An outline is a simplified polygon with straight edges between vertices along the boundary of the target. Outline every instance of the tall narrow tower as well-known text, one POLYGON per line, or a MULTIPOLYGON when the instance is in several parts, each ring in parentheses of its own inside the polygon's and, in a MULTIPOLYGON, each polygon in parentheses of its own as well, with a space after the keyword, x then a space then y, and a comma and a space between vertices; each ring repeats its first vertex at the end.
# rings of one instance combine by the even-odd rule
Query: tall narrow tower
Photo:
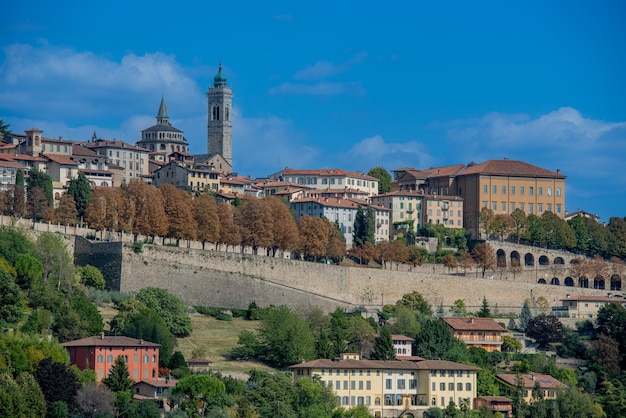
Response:
POLYGON ((220 154, 232 167, 232 102, 233 94, 231 89, 227 86, 225 78, 222 73, 222 65, 220 62, 218 72, 214 79, 213 87, 209 87, 207 92, 208 100, 208 155, 220 154))

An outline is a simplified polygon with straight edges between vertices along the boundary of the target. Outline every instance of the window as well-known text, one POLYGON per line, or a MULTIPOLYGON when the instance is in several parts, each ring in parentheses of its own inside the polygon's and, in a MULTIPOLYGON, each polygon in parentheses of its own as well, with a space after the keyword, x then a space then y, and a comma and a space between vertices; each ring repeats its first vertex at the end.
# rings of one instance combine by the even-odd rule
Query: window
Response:
POLYGON ((556 206, 556 211, 557 213, 561 213, 561 206, 562 205, 558 204, 556 206))
POLYGON ((552 204, 548 203, 550 204, 547 204, 547 211, 552 212, 552 204))
POLYGON ((483 201, 483 205, 481 205, 485 208, 489 207, 488 206, 488 202, 487 201, 483 201))
POLYGON ((510 206, 511 212, 515 211, 516 207, 516 204, 515 203, 511 203, 510 206))
POLYGON ((525 188, 524 186, 520 186, 520 195, 524 195, 525 193, 525 188))
POLYGON ((100 354, 99 356, 98 354, 98 358, 97 362, 100 364, 102 364, 104 360, 104 358, 102 354, 100 354))
POLYGON ((350 383, 350 388, 351 390, 355 390, 356 388, 356 381, 352 380, 350 383))
POLYGON ((386 379, 386 389, 392 389, 392 379, 386 379))
POLYGON ((534 205, 533 203, 529 203, 529 213, 533 213, 534 211, 534 205))
POLYGON ((541 196, 543 195, 543 187, 538 187, 538 195, 541 196))
POLYGON ((133 378, 136 379, 138 378, 138 371, 137 369, 133 369, 133 378))
POLYGON ((506 186, 502 186, 501 190, 503 195, 507 194, 506 193, 506 186))
POLYGON ((504 212, 506 212, 506 202, 501 202, 501 210, 504 212))
POLYGON ((145 354, 147 355, 144 355, 144 357, 143 362, 145 363, 149 363, 149 355, 145 354))
POLYGON ((465 386, 466 391, 470 391, 472 390, 472 386, 471 383, 466 383, 466 388, 465 386))
POLYGON ((358 383, 360 384, 358 386, 359 390, 363 390, 364 384, 363 386, 363 381, 359 381, 358 383))
POLYGON ((514 186, 510 186, 510 193, 511 195, 515 195, 516 189, 516 187, 514 186))
POLYGON ((369 381, 366 381, 366 390, 371 390, 371 381, 367 380, 369 381))
POLYGON ((405 379, 398 379, 397 382, 397 389, 401 390, 405 389, 405 379))
POLYGON ((434 391, 436 390, 436 383, 434 382, 432 382, 431 386, 431 390, 434 391))
POLYGON ((113 355, 111 354, 110 353, 107 357, 107 362, 109 363, 113 363, 113 355))
POLYGON ((443 408, 445 405, 445 397, 442 396, 440 399, 440 403, 443 408))
POLYGON ((534 194, 534 187, 529 187, 529 195, 533 196, 534 194))
POLYGON ((343 388, 344 390, 348 390, 348 382, 349 381, 345 380, 343 382, 343 388))
POLYGON ((552 196, 552 189, 553 188, 549 187, 547 189, 547 194, 548 196, 552 196))
POLYGON ((561 196, 561 190, 560 188, 556 188, 556 196, 559 197, 561 196))
POLYGON ((525 209, 525 205, 524 203, 520 203, 520 209, 523 213, 525 209))
POLYGON ((448 390, 450 391, 454 391, 454 383, 450 382, 449 384, 448 382, 448 390))
POLYGON ((440 391, 444 391, 446 390, 446 386, 444 382, 441 382, 440 385, 440 391))
POLYGON ((340 390, 341 388, 341 382, 340 380, 336 380, 335 383, 335 390, 340 390))
POLYGON ((538 205, 538 213, 542 213, 543 211, 543 205, 544 204, 540 203, 538 205))
POLYGON ((495 211, 497 210, 497 202, 492 202, 492 210, 495 211))
POLYGON ((417 385, 417 380, 415 379, 409 379, 409 389, 416 389, 417 385))
POLYGON ((458 384, 457 382, 457 391, 462 391, 463 389, 463 384, 459 382, 458 384))
POLYGON ((495 194, 493 195, 497 194, 497 186, 493 185, 495 186, 492 186, 492 194, 495 194))

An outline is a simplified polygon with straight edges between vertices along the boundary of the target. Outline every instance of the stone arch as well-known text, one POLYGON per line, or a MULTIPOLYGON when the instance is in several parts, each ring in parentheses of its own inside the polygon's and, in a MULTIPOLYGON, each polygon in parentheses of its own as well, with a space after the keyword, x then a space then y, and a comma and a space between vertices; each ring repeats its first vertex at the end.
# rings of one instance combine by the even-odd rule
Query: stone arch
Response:
POLYGON ((615 274, 611 276, 610 281, 610 290, 612 290, 621 291, 622 287, 622 281, 620 276, 621 275, 615 274))
POLYGON ((558 256, 554 258, 553 264, 564 265, 565 263, 563 258, 559 256, 558 256))
POLYGON ((538 261, 539 265, 544 266, 549 265, 550 263, 550 261, 548 257, 544 255, 543 255, 539 257, 538 261))
POLYGON ((514 250, 514 251, 511 252, 510 257, 511 263, 513 263, 513 260, 517 260, 518 265, 522 265, 520 261, 520 257, 521 259, 519 252, 514 250))
POLYGON ((560 281, 559 280, 557 277, 553 277, 550 282, 551 285, 556 285, 556 286, 560 285, 560 281))
POLYGON ((547 284, 545 279, 543 278, 539 278, 538 280, 538 284, 547 284))
POLYGON ((572 278, 573 277, 567 277, 565 278, 564 283, 565 286, 572 287, 574 286, 574 282, 572 278))
POLYGON ((603 277, 601 276, 597 276, 594 280, 594 281, 593 285, 594 289, 598 289, 602 290, 605 289, 605 281, 603 277))
POLYGON ((588 278, 584 277, 580 277, 578 281, 578 286, 582 288, 589 288, 589 282, 588 278))
POLYGON ((496 253, 497 261, 497 267, 506 267, 507 263, 506 262, 506 254, 504 250, 500 249, 498 249, 496 253))
POLYGON ((531 267, 535 265, 534 257, 532 253, 526 253, 524 257, 524 264, 525 266, 529 266, 531 267))

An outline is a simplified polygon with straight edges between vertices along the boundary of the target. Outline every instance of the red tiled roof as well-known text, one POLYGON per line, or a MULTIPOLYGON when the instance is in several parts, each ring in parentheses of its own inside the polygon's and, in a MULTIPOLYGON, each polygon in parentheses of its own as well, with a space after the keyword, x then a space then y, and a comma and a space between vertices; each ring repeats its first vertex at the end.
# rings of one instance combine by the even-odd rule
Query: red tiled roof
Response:
POLYGON ((120 140, 113 140, 97 139, 96 141, 84 143, 84 146, 91 148, 122 148, 130 150, 149 152, 148 149, 132 145, 120 140))
POLYGON ((480 368, 459 363, 443 360, 424 360, 416 363, 416 364, 420 370, 463 370, 476 371, 480 370, 480 368))
POLYGON ((568 387, 553 377, 549 375, 531 373, 529 374, 523 374, 519 375, 515 374, 498 374, 496 377, 507 384, 513 386, 517 386, 517 377, 520 376, 523 382, 524 388, 534 388, 534 387, 538 381, 542 389, 550 389, 563 388, 568 387))
POLYGON ((516 160, 502 159, 504 160, 489 160, 482 163, 469 165, 457 175, 487 174, 496 175, 532 177, 566 178, 567 177, 557 172, 550 171, 522 161, 516 160))
POLYGON ((140 381, 135 383, 135 385, 142 383, 144 383, 154 387, 169 388, 175 387, 178 381, 179 380, 173 379, 144 379, 140 381))
POLYGON ((123 336, 93 336, 85 338, 66 342, 61 344, 62 346, 67 347, 97 346, 107 346, 118 347, 122 346, 127 347, 160 347, 160 344, 123 336))
POLYGON ((366 360, 346 359, 342 360, 320 359, 307 362, 296 364, 288 367, 291 368, 320 369, 349 368, 352 369, 388 369, 405 370, 409 369, 418 370, 416 363, 405 361, 392 360, 388 361, 378 360, 366 360))
POLYGON ((330 168, 328 169, 320 169, 298 170, 287 168, 283 169, 283 175, 315 175, 323 177, 334 176, 343 176, 359 178, 368 180, 373 181, 380 181, 376 178, 360 172, 350 171, 339 169, 330 168))
POLYGON ((73 145, 72 151, 72 155, 80 156, 93 157, 98 157, 103 155, 99 154, 95 151, 82 145, 73 145))
POLYGON ((427 177, 445 177, 454 176, 458 174, 466 166, 462 164, 457 164, 455 165, 439 167, 432 167, 426 170, 421 171, 421 174, 427 177))
POLYGON ((8 160, 0 160, 0 167, 9 168, 21 169, 24 170, 28 168, 22 165, 17 162, 8 160))
POLYGON ((45 157, 49 160, 58 164, 63 165, 70 165, 75 166, 79 165, 79 163, 71 159, 71 157, 67 155, 59 154, 44 154, 45 157))
POLYGON ((503 328, 492 318, 483 318, 451 317, 443 318, 448 325, 455 330, 460 331, 497 331, 502 332, 503 328))
POLYGON ((397 341, 415 341, 414 339, 407 336, 402 335, 398 335, 392 334, 391 337, 392 340, 397 341))

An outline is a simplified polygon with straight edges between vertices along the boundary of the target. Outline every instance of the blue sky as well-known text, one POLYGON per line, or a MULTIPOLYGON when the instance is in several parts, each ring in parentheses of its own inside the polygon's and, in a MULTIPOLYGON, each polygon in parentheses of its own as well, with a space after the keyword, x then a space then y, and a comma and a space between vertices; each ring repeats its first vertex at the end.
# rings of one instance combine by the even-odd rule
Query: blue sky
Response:
POLYGON ((234 94, 233 160, 236 172, 261 178, 285 167, 310 168, 335 167, 366 172, 377 164, 389 169, 410 166, 418 169, 508 157, 567 174, 566 210, 580 209, 599 214, 604 222, 611 216, 626 216, 626 12, 625 1, 511 2, 391 2, 321 1, 311 2, 203 1, 47 2, 24 0, 6 4, 0 17, 0 115, 17 133, 34 126, 44 130, 44 136, 87 141, 95 129, 100 137, 136 143, 142 130, 154 124, 161 96, 165 96, 172 125, 184 131, 192 152, 206 153, 206 91, 221 61, 234 94))

